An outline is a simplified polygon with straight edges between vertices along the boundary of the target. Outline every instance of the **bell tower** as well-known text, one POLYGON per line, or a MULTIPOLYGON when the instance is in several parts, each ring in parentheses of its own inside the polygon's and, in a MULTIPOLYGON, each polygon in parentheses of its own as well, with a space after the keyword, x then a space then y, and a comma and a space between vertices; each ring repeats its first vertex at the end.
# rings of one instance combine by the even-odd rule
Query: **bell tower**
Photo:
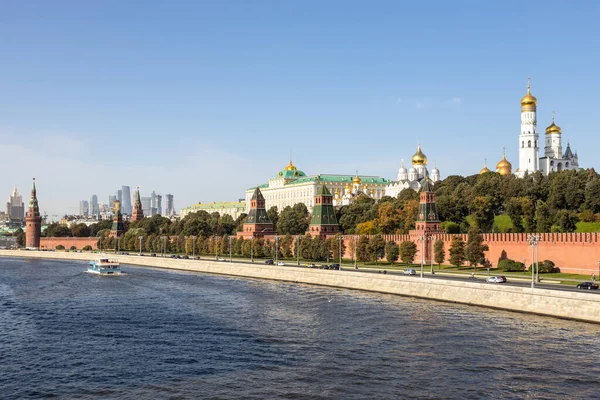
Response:
POLYGON ((35 178, 33 178, 33 182, 30 201, 28 210, 26 214, 26 233, 25 237, 26 241, 25 246, 30 249, 40 249, 41 224, 42 220, 39 209, 35 184, 35 178))
POLYGON ((537 99, 530 93, 530 78, 528 78, 527 93, 521 100, 521 132, 519 138, 519 164, 517 176, 522 177, 527 173, 532 173, 539 170, 539 136, 537 130, 537 99))

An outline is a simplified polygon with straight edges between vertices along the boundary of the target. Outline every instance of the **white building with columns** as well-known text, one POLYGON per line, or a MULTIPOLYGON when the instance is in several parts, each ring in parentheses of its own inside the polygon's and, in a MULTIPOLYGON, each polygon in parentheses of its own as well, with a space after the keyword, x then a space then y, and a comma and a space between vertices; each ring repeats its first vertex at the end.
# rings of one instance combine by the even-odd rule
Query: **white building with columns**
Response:
POLYGON ((544 175, 548 175, 550 172, 577 169, 579 168, 578 158, 577 153, 573 153, 568 143, 565 151, 563 154, 562 143, 562 133, 561 128, 554 123, 554 112, 553 115, 552 124, 546 128, 544 142, 544 156, 539 158, 539 149, 541 144, 539 140, 539 135, 537 129, 537 99, 531 93, 529 82, 527 88, 527 93, 521 100, 521 131, 519 137, 519 166, 515 173, 517 176, 522 177, 526 175, 540 170, 544 175))

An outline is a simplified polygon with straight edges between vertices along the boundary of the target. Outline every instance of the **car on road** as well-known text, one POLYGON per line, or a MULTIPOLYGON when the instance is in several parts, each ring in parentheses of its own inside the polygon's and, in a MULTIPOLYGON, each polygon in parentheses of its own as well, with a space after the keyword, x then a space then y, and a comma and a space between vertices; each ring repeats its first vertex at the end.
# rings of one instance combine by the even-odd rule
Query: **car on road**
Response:
POLYGON ((285 262, 281 261, 280 261, 276 264, 279 266, 285 266, 286 265, 285 262))
POLYGON ((336 263, 332 264, 330 264, 328 269, 333 270, 338 270, 340 269, 340 265, 336 263))
POLYGON ((189 259, 189 256, 187 255, 185 255, 181 258, 185 259, 189 259))
POLYGON ((503 283, 507 282, 507 280, 505 276, 493 276, 486 278, 486 282, 491 283, 503 283))
POLYGON ((306 267, 311 268, 316 268, 316 264, 312 263, 306 265, 308 266, 306 267))
POLYGON ((270 265, 274 265, 274 260, 270 259, 266 259, 268 260, 265 260, 265 264, 270 265))
POLYGON ((405 269, 403 272, 404 275, 416 275, 416 270, 411 268, 407 268, 409 269, 405 269))
POLYGON ((228 261, 226 259, 222 257, 218 257, 217 260, 220 261, 228 261))
POLYGON ((580 284, 577 285, 577 288, 580 289, 586 289, 590 290, 595 289, 595 290, 599 288, 599 286, 596 282, 592 282, 588 281, 589 282, 584 282, 580 284))

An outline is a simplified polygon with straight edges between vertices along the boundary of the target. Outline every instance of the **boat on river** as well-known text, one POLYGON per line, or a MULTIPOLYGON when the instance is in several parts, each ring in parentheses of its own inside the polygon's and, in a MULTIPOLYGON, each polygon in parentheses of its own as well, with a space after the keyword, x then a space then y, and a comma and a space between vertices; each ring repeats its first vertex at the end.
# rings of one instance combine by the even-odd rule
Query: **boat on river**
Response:
POLYGON ((107 258, 101 258, 101 259, 90 261, 87 272, 100 275, 121 275, 121 271, 119 262, 115 260, 111 260, 107 258))

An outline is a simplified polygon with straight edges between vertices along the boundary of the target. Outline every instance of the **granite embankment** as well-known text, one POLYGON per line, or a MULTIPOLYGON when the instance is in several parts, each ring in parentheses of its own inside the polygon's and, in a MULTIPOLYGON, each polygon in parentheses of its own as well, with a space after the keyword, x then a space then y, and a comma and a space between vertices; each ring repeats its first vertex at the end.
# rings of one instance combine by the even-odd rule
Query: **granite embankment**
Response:
MULTIPOLYGON (((233 263, 204 260, 182 260, 165 258, 113 255, 106 256, 117 259, 123 264, 133 264, 142 266, 262 279, 277 280, 385 293, 495 308, 600 323, 600 296, 584 292, 580 293, 556 290, 538 289, 449 280, 421 278, 363 273, 350 270, 335 271, 290 267, 282 267, 256 264, 233 263)), ((0 257, 27 257, 74 260, 88 261, 99 256, 85 253, 18 251, 0 250, 0 257)))

